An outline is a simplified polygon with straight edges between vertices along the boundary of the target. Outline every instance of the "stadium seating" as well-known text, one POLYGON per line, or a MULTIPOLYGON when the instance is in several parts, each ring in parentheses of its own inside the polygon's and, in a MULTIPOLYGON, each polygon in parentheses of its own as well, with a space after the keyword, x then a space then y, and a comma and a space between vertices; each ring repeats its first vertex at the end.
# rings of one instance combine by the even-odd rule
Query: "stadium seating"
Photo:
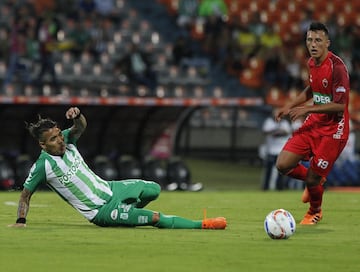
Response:
POLYGON ((106 180, 116 180, 118 176, 118 172, 116 166, 112 160, 108 157, 104 155, 98 155, 94 158, 93 163, 93 168, 94 172, 102 178, 106 180))
POLYGON ((117 163, 118 173, 119 174, 118 178, 121 179, 136 179, 142 178, 142 171, 141 167, 140 162, 130 155, 122 155, 117 159, 117 163))

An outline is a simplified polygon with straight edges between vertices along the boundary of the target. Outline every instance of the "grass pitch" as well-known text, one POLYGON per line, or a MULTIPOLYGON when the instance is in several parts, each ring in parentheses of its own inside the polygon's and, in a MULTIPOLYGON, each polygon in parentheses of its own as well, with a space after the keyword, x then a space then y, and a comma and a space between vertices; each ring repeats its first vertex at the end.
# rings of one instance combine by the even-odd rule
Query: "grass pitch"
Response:
POLYGON ((298 226, 295 233, 289 240, 271 240, 266 234, 263 227, 264 218, 272 209, 283 208, 289 210, 298 222, 309 207, 300 201, 301 191, 260 192, 261 167, 224 162, 205 161, 192 159, 187 162, 191 166, 193 182, 204 182, 205 190, 197 193, 185 192, 163 192, 155 202, 150 203, 148 208, 193 219, 202 219, 203 209, 206 208, 208 217, 217 216, 227 216, 228 226, 227 230, 171 230, 148 227, 130 228, 101 228, 89 223, 79 214, 52 192, 36 192, 32 199, 27 228, 23 229, 8 228, 7 225, 13 223, 16 218, 17 204, 20 192, 0 192, 0 270, 4 272, 58 272, 84 271, 88 272, 121 271, 174 272, 191 271, 237 271, 288 271, 295 272, 314 271, 319 272, 338 271, 343 272, 360 271, 360 211, 360 193, 342 193, 329 191, 324 194, 324 218, 317 226, 298 226))
POLYGON ((168 230, 149 227, 127 228, 101 228, 89 223, 52 192, 37 192, 32 199, 27 228, 21 229, 8 228, 7 225, 15 221, 19 192, 0 193, 0 245, 1 251, 0 255, 1 271, 7 272, 18 271, 185 271, 349 271, 360 271, 360 238, 359 193, 326 192, 324 202, 324 220, 315 226, 297 226, 296 232, 289 240, 271 240, 266 234, 263 228, 263 220, 268 212, 277 208, 285 208, 292 212, 298 222, 308 207, 300 202, 300 192, 291 191, 277 192, 244 191, 204 191, 200 193, 178 192, 163 192, 157 201, 150 204, 147 208, 194 219, 202 219, 202 209, 206 207, 208 216, 225 216, 228 220, 228 228, 224 230, 168 230))

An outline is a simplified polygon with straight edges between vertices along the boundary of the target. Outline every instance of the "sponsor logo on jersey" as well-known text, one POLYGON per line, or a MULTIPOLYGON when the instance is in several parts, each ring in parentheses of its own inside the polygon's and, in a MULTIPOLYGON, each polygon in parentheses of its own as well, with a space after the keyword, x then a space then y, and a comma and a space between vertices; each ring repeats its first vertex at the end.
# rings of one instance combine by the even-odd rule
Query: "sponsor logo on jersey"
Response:
POLYGON ((118 206, 120 213, 119 218, 122 220, 128 220, 129 216, 129 214, 128 214, 132 207, 132 205, 130 204, 119 204, 118 206))
POLYGON ((127 214, 129 213, 120 213, 120 219, 124 220, 128 220, 129 215, 127 214))
POLYGON ((337 131, 334 135, 333 133, 333 139, 341 139, 342 136, 344 132, 345 121, 343 117, 338 123, 337 131))
POLYGON ((318 93, 314 93, 313 96, 314 105, 315 104, 326 104, 331 102, 332 98, 332 96, 330 95, 318 93))
POLYGON ((68 172, 63 175, 62 176, 58 178, 59 182, 63 183, 61 184, 66 184, 70 182, 72 178, 76 173, 78 170, 81 163, 81 162, 80 158, 76 157, 74 162, 69 168, 68 172))
POLYGON ((340 86, 336 88, 336 92, 339 93, 345 93, 346 91, 345 87, 341 86, 340 86))
POLYGON ((147 224, 148 222, 148 217, 146 216, 138 216, 138 223, 141 224, 147 224))

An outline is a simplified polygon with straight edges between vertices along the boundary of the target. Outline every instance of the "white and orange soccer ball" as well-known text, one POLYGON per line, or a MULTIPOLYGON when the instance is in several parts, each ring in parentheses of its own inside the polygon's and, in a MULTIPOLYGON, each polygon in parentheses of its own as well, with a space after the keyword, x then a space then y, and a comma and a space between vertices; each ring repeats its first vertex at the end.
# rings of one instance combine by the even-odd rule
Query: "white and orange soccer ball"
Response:
POLYGON ((290 212, 286 210, 282 209, 277 209, 272 211, 266 216, 266 217, 264 221, 264 228, 269 237, 273 239, 287 239, 295 233, 296 227, 296 223, 294 218, 290 212))

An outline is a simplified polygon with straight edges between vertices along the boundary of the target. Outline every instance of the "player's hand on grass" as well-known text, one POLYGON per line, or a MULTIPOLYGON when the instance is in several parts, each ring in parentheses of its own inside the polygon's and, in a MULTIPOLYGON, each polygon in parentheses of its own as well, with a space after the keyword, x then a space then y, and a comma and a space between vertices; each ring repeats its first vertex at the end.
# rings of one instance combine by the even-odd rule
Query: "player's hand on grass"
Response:
POLYGON ((22 223, 14 223, 16 224, 11 224, 7 226, 10 227, 21 228, 26 227, 26 224, 22 223))

